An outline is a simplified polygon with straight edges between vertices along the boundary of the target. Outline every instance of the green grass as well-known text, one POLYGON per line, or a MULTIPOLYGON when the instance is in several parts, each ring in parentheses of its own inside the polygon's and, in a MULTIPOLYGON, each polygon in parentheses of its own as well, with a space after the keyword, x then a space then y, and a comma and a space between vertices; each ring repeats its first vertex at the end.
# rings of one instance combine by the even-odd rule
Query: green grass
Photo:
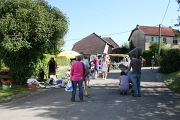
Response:
POLYGON ((59 78, 64 78, 67 71, 67 68, 65 68, 59 71, 57 71, 57 74, 60 74, 56 77, 59 78))
POLYGON ((27 86, 25 85, 15 85, 13 84, 11 89, 7 90, 2 90, 2 84, 0 87, 0 103, 5 101, 3 100, 7 98, 7 97, 16 98, 18 96, 20 96, 24 94, 25 93, 29 92, 33 92, 37 90, 38 89, 32 88, 27 88, 27 86))
POLYGON ((162 79, 163 81, 166 85, 166 86, 175 92, 180 93, 180 71, 176 72, 175 72, 164 75, 162 79))
MULTIPOLYGON (((9 98, 7 97, 15 98, 19 96, 21 96, 29 92, 33 92, 39 89, 35 88, 28 88, 27 85, 18 85, 12 84, 12 88, 8 90, 2 90, 2 85, 0 82, 0 103, 5 102, 5 99, 9 98)), ((67 72, 67 68, 63 68, 65 69, 59 70, 57 74, 60 74, 60 77, 65 77, 65 73, 67 72)))

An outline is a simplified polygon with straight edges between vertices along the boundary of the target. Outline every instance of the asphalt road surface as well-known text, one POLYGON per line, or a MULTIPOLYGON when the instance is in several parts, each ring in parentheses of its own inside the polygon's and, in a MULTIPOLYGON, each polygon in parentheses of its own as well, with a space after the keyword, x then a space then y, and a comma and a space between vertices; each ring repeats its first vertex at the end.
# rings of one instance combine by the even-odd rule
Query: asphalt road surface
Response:
POLYGON ((142 88, 142 97, 132 97, 130 90, 127 95, 120 95, 118 90, 118 86, 119 70, 110 71, 107 81, 100 78, 96 79, 92 79, 90 82, 92 87, 88 89, 91 98, 84 97, 84 102, 78 102, 78 92, 77 90, 76 97, 77 102, 70 102, 71 92, 66 92, 63 88, 59 88, 41 89, 33 94, 10 102, 6 103, 0 105, 0 120, 180 120, 180 95, 169 90, 164 84, 161 80, 162 75, 157 73, 157 69, 143 68, 142 71, 142 80, 141 84, 142 88))

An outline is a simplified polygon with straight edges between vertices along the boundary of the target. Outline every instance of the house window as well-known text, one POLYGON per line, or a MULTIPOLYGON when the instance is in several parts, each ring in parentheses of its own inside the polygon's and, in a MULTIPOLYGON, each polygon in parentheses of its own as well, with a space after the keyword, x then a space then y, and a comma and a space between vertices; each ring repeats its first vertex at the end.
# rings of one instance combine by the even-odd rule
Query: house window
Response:
POLYGON ((152 36, 151 40, 152 38, 152 42, 157 42, 157 37, 153 36, 152 36))
POLYGON ((178 44, 177 39, 173 39, 173 44, 178 44))
POLYGON ((163 43, 166 44, 167 44, 167 39, 165 38, 163 38, 163 43))

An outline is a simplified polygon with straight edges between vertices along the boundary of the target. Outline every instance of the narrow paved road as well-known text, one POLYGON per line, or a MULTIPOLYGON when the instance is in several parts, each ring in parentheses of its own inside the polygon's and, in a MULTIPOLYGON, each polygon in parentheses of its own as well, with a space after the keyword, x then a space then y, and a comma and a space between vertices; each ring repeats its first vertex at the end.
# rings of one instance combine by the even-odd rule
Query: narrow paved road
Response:
MULTIPOLYGON (((71 92, 65 92, 64 88, 50 89, 43 89, 33 95, 8 103, 0 105, 0 120, 30 120, 28 119, 37 120, 180 120, 180 95, 171 91, 160 81, 161 75, 157 73, 157 69, 143 68, 142 73, 142 97, 138 98, 132 97, 130 92, 126 95, 120 95, 118 90, 118 86, 119 70, 111 71, 107 80, 98 79, 94 80, 91 80, 92 87, 88 89, 89 93, 92 97, 90 98, 84 98, 84 102, 70 102, 71 92)), ((77 94, 77 101, 78 99, 78 92, 77 94)))

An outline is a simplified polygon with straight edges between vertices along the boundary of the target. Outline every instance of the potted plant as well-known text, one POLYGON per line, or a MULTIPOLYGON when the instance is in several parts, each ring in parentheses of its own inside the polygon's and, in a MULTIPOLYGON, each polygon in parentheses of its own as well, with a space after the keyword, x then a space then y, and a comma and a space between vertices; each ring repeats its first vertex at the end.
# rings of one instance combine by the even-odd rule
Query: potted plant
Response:
POLYGON ((1 81, 2 83, 2 88, 3 90, 7 90, 11 88, 12 82, 13 81, 9 79, 7 80, 2 79, 1 81))

